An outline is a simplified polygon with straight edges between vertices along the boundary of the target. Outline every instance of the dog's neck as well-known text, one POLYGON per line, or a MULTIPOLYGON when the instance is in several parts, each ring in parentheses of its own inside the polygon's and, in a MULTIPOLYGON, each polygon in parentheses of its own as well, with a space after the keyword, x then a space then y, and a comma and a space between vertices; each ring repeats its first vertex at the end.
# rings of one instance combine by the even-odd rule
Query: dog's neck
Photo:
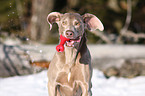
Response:
POLYGON ((79 45, 74 48, 75 47, 66 47, 65 45, 65 64, 68 64, 70 67, 73 66, 73 63, 74 65, 77 58, 78 54, 79 53, 86 49, 87 48, 86 45, 86 35, 85 33, 82 37, 82 39, 80 43, 78 44, 79 45))
POLYGON ((75 59, 77 54, 77 49, 70 47, 65 47, 65 64, 69 64, 69 66, 71 66, 75 63, 75 59))

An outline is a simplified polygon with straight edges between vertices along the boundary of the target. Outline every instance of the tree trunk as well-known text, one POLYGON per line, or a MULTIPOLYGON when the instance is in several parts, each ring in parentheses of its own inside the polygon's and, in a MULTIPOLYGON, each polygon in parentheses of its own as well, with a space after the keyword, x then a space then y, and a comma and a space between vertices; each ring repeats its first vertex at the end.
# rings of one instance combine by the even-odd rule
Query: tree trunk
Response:
POLYGON ((50 13, 52 11, 54 3, 54 0, 33 0, 32 3, 32 16, 30 26, 31 24, 30 31, 30 38, 33 40, 39 41, 43 43, 44 43, 48 40, 49 40, 50 35, 49 26, 46 19, 49 12, 50 13))

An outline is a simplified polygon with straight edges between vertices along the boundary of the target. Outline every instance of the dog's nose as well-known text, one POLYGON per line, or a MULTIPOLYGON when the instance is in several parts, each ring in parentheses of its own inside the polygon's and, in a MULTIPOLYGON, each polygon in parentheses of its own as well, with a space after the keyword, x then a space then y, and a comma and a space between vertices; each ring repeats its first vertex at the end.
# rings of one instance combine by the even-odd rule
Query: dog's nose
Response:
POLYGON ((69 30, 67 31, 66 32, 66 36, 69 37, 73 37, 74 34, 73 31, 69 30))

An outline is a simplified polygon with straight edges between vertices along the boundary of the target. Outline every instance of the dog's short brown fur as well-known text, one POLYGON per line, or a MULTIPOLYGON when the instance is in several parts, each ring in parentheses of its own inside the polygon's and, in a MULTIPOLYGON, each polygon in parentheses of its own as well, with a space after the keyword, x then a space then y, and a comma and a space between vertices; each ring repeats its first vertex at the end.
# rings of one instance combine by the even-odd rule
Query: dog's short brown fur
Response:
POLYGON ((86 34, 83 29, 87 29, 91 31, 98 29, 102 31, 104 29, 103 25, 99 19, 94 15, 87 13, 82 16, 80 14, 76 13, 68 13, 62 14, 58 12, 53 12, 48 15, 47 20, 50 25, 50 29, 52 28, 52 24, 55 23, 57 23, 59 28, 59 35, 63 35, 65 37, 70 39, 71 40, 70 42, 66 42, 64 52, 56 52, 50 64, 50 66, 48 70, 48 86, 49 96, 90 96, 92 95, 91 88, 91 79, 92 73, 91 62, 91 58, 90 53, 87 47, 86 42, 86 34))

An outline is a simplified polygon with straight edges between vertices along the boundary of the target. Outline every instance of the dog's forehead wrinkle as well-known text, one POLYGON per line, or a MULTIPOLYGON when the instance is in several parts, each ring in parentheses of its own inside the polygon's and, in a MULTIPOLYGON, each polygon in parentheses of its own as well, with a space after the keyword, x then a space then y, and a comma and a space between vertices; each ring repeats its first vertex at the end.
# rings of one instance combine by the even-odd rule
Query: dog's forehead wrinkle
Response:
POLYGON ((81 21, 82 19, 81 15, 77 13, 65 13, 62 18, 62 20, 68 20, 69 18, 70 21, 74 20, 81 21))

